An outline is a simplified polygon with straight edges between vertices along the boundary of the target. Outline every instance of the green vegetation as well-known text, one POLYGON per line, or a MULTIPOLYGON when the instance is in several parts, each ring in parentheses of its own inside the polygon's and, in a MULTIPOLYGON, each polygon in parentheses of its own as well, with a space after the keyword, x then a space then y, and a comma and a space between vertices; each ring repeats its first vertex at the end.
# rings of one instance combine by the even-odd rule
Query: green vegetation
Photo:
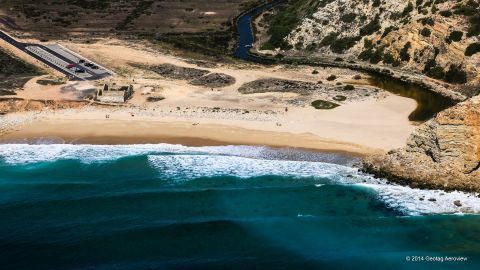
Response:
POLYGON ((375 52, 374 50, 370 56, 370 63, 375 64, 377 64, 382 61, 383 53, 384 52, 380 49, 376 49, 375 52))
POLYGON ((377 15, 373 20, 364 26, 360 29, 360 35, 363 36, 370 35, 380 30, 381 28, 381 26, 379 22, 379 16, 377 15))
POLYGON ((0 76, 23 75, 40 75, 41 73, 36 67, 27 63, 22 60, 11 55, 2 49, 0 47, 0 76))
POLYGON ((449 35, 447 39, 447 42, 452 42, 450 41, 458 42, 462 39, 463 35, 463 32, 459 31, 452 31, 449 35))
POLYGON ((354 89, 356 88, 352 85, 348 84, 349 85, 345 85, 343 89, 343 90, 348 91, 356 90, 354 89))
POLYGON ((471 56, 479 52, 480 52, 480 43, 473 43, 471 44, 467 47, 465 52, 465 56, 471 56))
POLYGON ((70 4, 75 5, 84 9, 89 9, 93 10, 104 9, 108 8, 110 4, 108 0, 71 0, 66 2, 70 2, 70 4))
POLYGON ((381 37, 382 38, 386 37, 390 32, 398 30, 398 27, 392 26, 388 26, 390 27, 386 27, 381 37))
POLYGON ((383 63, 387 64, 391 64, 395 63, 396 59, 394 57, 391 53, 385 53, 383 56, 383 63))
POLYGON ((349 13, 342 15, 340 19, 342 19, 340 20, 346 23, 350 23, 354 21, 356 19, 357 15, 358 14, 352 13, 349 13))
POLYGON ((419 21, 424 25, 428 25, 433 26, 435 25, 435 20, 431 17, 426 17, 428 18, 423 18, 419 21))
POLYGON ((339 33, 331 32, 321 40, 320 45, 323 46, 330 46, 336 39, 339 33))
POLYGON ((352 47, 358 42, 359 38, 360 37, 342 37, 344 38, 335 39, 331 45, 330 44, 330 48, 333 52, 338 53, 342 53, 346 50, 350 49, 352 47))
POLYGON ((443 68, 444 67, 436 66, 432 68, 427 72, 427 76, 431 77, 432 78, 443 80, 445 77, 445 72, 443 68))
POLYGON ((445 77, 445 73, 444 69, 440 66, 438 66, 435 60, 436 59, 431 59, 427 61, 423 72, 428 76, 432 78, 443 80, 445 77))
POLYGON ((411 47, 411 42, 407 42, 404 46, 400 52, 400 57, 401 61, 407 62, 410 61, 410 55, 409 51, 411 47))
POLYGON ((337 107, 341 105, 335 103, 323 100, 316 100, 311 103, 311 105, 316 109, 332 109, 337 107))
POLYGON ((338 78, 334 75, 329 75, 331 76, 327 77, 327 81, 333 81, 337 79, 338 78))
POLYGON ((461 70, 461 66, 453 65, 451 65, 449 70, 446 72, 445 77, 445 81, 456 84, 465 84, 467 81, 467 76, 466 72, 462 69, 461 70))
POLYGON ((270 36, 270 37, 266 44, 271 48, 275 48, 279 47, 284 49, 288 48, 288 44, 284 41, 285 37, 289 35, 301 21, 303 17, 308 17, 316 11, 318 6, 334 1, 332 0, 323 0, 319 1, 313 0, 300 0, 294 1, 290 0, 286 4, 282 6, 276 15, 274 15, 269 25, 269 28, 267 32, 270 36))
POLYGON ((402 12, 402 17, 406 17, 407 16, 412 12, 414 8, 412 2, 409 2, 402 12))
POLYGON ((431 30, 427 28, 423 28, 420 33, 422 36, 426 37, 430 37, 431 35, 431 30))
POLYGON ((440 15, 444 17, 450 17, 454 14, 449 10, 443 10, 439 12, 440 15))
POLYGON ((333 96, 333 100, 338 101, 344 101, 348 98, 347 97, 342 95, 338 95, 334 97, 333 96))
POLYGON ((470 25, 467 35, 467 36, 471 37, 472 36, 480 35, 480 14, 475 14, 477 15, 473 16, 469 19, 470 25))
POLYGON ((34 66, 25 62, 18 58, 13 56, 6 51, 0 48, 0 95, 10 95, 15 93, 12 90, 16 88, 21 87, 29 80, 33 77, 37 76, 42 74, 42 72, 34 66))
POLYGON ((480 35, 480 5, 478 1, 472 0, 470 0, 465 3, 461 3, 457 4, 454 8, 454 13, 468 17, 469 17, 469 21, 470 25, 467 34, 468 37, 479 35, 480 35))
POLYGON ((146 10, 150 8, 154 1, 140 1, 132 12, 121 22, 119 24, 116 28, 118 30, 126 30, 129 24, 130 24, 136 19, 142 15, 146 10))
POLYGON ((437 65, 435 59, 430 59, 426 64, 424 69, 424 73, 428 76, 436 79, 443 80, 450 83, 459 84, 463 84, 467 82, 467 73, 459 66, 455 65, 451 65, 448 71, 446 73, 443 67, 437 65))

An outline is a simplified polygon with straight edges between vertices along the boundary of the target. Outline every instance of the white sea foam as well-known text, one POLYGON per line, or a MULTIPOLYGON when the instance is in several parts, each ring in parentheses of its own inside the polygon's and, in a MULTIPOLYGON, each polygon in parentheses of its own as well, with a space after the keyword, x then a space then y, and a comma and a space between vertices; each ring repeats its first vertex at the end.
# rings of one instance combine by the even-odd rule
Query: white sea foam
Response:
POLYGON ((448 214, 471 213, 480 214, 480 199, 472 194, 461 192, 447 192, 436 190, 423 190, 389 184, 385 180, 377 179, 359 172, 356 168, 312 160, 324 161, 323 156, 301 155, 298 151, 293 155, 289 152, 284 150, 279 154, 273 149, 266 147, 242 146, 190 147, 169 144, 121 145, 110 146, 106 145, 79 145, 57 144, 43 145, 5 144, 0 146, 0 160, 10 164, 20 164, 60 160, 65 159, 75 159, 84 162, 101 162, 134 155, 147 155, 151 166, 161 171, 163 175, 181 179, 185 181, 199 177, 230 176, 241 178, 248 178, 268 175, 283 176, 295 178, 309 177, 322 179, 316 186, 324 185, 327 178, 327 184, 355 185, 375 191, 380 199, 389 207, 410 215, 429 214, 448 214), (295 156, 299 160, 286 160, 282 158, 295 156), (454 204, 458 200, 461 206, 454 204))
POLYGON ((91 162, 98 162, 118 159, 122 157, 138 155, 152 155, 165 153, 180 154, 195 154, 218 155, 232 156, 271 160, 297 160, 320 161, 331 163, 346 164, 350 163, 353 159, 349 157, 335 154, 310 152, 287 148, 277 149, 261 146, 217 146, 189 147, 181 145, 165 144, 148 144, 126 145, 87 145, 55 144, 0 144, 0 156, 5 162, 13 164, 44 162, 59 160, 72 159, 79 160, 86 163, 91 162))

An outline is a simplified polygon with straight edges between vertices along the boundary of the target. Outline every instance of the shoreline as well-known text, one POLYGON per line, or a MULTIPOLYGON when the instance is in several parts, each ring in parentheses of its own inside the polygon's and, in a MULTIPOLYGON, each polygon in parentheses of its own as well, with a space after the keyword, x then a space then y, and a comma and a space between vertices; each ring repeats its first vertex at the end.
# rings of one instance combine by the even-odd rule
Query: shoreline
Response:
MULTIPOLYGON (((380 154, 402 146, 415 127, 415 123, 408 121, 408 115, 418 106, 414 100, 388 94, 381 98, 350 102, 332 110, 317 110, 311 107, 289 107, 288 113, 282 105, 268 106, 263 103, 250 103, 246 106, 239 106, 237 102, 207 103, 190 97, 188 103, 172 101, 167 103, 108 108, 87 105, 62 108, 63 104, 46 106, 38 111, 14 112, 2 117, 0 125, 0 143, 23 142, 39 142, 48 140, 70 143, 115 144, 169 143, 190 146, 213 145, 243 145, 298 148, 318 151, 344 153, 361 157, 373 154, 380 154)), ((273 94, 266 94, 270 99, 273 94)))
POLYGON ((325 139, 310 133, 294 134, 295 133, 255 130, 238 127, 215 124, 194 125, 189 122, 169 122, 128 120, 91 120, 87 124, 80 120, 39 120, 7 133, 0 136, 0 144, 25 143, 36 143, 48 141, 69 144, 120 145, 147 144, 157 144, 161 143, 176 144, 187 146, 214 146, 235 145, 266 146, 274 148, 292 148, 310 151, 341 154, 355 157, 359 157, 382 152, 381 150, 351 143, 325 139), (120 129, 123 133, 117 133, 120 129))

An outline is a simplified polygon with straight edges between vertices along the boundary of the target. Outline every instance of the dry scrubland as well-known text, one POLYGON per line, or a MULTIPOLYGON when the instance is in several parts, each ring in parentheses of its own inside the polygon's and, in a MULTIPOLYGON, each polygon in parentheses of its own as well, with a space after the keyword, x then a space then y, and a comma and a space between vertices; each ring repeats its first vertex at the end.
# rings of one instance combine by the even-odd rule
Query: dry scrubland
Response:
POLYGON ((219 0, 215 2, 198 0, 173 0, 157 1, 135 0, 131 1, 105 0, 96 1, 90 0, 65 0, 61 1, 49 0, 20 0, 7 0, 2 2, 1 10, 16 22, 20 28, 40 34, 64 32, 68 33, 83 32, 98 32, 125 31, 158 33, 177 32, 198 32, 210 30, 219 30, 226 29, 229 20, 236 16, 246 0, 219 0))
POLYGON ((18 36, 43 40, 74 39, 90 42, 110 36, 121 37, 126 39, 139 37, 170 44, 182 49, 216 56, 223 55, 231 51, 234 45, 234 34, 231 21, 243 10, 255 4, 259 0, 220 0, 216 1, 194 0, 135 0, 131 1, 109 0, 66 0, 62 1, 48 0, 33 1, 5 0, 0 7, 0 18, 7 17, 13 29, 19 30, 12 33, 18 36))

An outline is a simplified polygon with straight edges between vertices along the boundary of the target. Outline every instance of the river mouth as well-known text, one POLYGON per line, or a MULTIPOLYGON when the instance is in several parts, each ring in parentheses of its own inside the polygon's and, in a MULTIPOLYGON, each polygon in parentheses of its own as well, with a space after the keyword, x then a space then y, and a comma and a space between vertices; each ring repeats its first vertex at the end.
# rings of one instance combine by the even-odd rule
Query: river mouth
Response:
POLYGON ((434 93, 414 84, 404 82, 383 76, 379 76, 373 75, 368 80, 371 85, 377 87, 394 94, 397 95, 408 98, 413 99, 417 102, 417 106, 413 112, 408 117, 411 122, 424 122, 434 117, 437 113, 454 105, 455 103, 451 100, 438 94, 434 93))

